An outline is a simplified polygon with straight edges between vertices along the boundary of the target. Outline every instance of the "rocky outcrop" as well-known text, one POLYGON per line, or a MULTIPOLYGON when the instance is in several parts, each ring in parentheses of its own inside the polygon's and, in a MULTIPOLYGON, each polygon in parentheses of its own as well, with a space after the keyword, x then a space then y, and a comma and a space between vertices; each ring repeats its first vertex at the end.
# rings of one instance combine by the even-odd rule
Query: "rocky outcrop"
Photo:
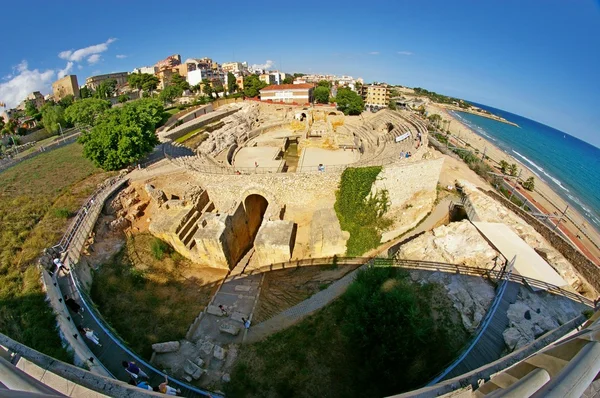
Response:
POLYGON ((463 325, 469 332, 473 332, 477 328, 484 317, 495 296, 495 291, 493 286, 485 280, 478 277, 452 274, 440 272, 416 271, 411 271, 412 278, 421 282, 437 283, 445 287, 449 297, 460 314, 463 325))
POLYGON ((167 201, 167 197, 165 193, 160 189, 155 188, 154 186, 150 184, 146 184, 145 189, 150 198, 157 203, 159 207, 165 202, 167 201))
POLYGON ((441 226, 433 230, 422 235, 402 246, 396 255, 397 258, 404 259, 434 261, 485 268, 492 268, 494 265, 494 258, 499 255, 487 242, 473 225, 467 220, 459 222, 453 223, 446 226, 441 226))
POLYGON ((152 345, 152 349, 157 353, 166 353, 178 351, 180 347, 180 342, 178 341, 172 341, 168 342, 158 343, 152 345))
POLYGON ((512 351, 527 345, 543 334, 558 327, 576 317, 587 307, 577 302, 572 301, 564 297, 542 292, 533 293, 524 287, 521 287, 519 293, 517 301, 509 306, 507 313, 509 320, 509 328, 504 331, 503 336, 508 349, 512 351))
POLYGON ((525 221, 503 205, 502 203, 495 200, 478 190, 476 186, 466 181, 459 181, 463 188, 481 221, 503 223, 510 227, 516 234, 545 258, 549 265, 551 265, 569 285, 578 291, 595 291, 583 277, 582 277, 562 254, 557 250, 539 233, 525 221))

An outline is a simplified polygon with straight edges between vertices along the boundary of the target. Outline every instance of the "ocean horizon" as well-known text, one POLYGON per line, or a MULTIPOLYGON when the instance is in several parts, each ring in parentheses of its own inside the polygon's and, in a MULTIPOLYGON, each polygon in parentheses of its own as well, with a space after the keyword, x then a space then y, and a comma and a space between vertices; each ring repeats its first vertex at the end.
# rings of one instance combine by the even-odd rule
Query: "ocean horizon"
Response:
POLYGON ((511 112, 472 102, 475 105, 518 125, 517 127, 473 114, 457 111, 449 112, 477 134, 488 140, 503 151, 516 159, 541 180, 548 184, 561 198, 583 215, 596 230, 600 230, 600 149, 567 133, 511 112))

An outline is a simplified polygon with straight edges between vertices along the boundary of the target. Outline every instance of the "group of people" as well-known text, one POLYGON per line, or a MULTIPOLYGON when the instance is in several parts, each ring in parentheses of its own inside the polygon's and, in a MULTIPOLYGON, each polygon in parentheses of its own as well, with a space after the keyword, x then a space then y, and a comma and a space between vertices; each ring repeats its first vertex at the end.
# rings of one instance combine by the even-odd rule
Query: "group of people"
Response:
MULTIPOLYGON (((242 323, 245 329, 249 331, 251 323, 249 319, 244 319, 246 318, 242 317, 242 323)), ((221 311, 221 316, 225 316, 226 317, 228 316, 228 312, 222 304, 219 304, 218 307, 221 311)))
POLYGON ((160 392, 167 395, 175 396, 182 391, 168 385, 168 378, 165 374, 165 381, 154 387, 150 385, 148 380, 149 376, 132 361, 122 361, 122 365, 130 377, 129 383, 145 390, 160 392))
POLYGON ((410 158, 412 155, 413 154, 409 151, 405 152, 403 150, 400 154, 400 159, 405 158, 410 158))

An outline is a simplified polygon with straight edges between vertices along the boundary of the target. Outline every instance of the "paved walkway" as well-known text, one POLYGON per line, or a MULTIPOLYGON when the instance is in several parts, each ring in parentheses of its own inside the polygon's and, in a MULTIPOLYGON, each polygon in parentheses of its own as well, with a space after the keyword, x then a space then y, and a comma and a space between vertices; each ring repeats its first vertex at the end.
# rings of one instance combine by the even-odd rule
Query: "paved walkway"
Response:
POLYGON ((251 327, 244 341, 248 343, 259 341, 270 335, 285 329, 289 327, 325 306, 343 294, 354 279, 357 272, 368 265, 365 264, 333 283, 327 288, 315 294, 308 299, 263 322, 251 327))
MULTIPOLYGON (((150 384, 154 386, 163 382, 165 373, 160 370, 153 367, 138 357, 126 347, 125 343, 113 339, 108 335, 108 331, 106 327, 100 323, 100 316, 96 309, 87 304, 88 298, 82 300, 74 286, 71 278, 67 275, 62 275, 58 277, 58 283, 63 295, 68 295, 73 298, 85 309, 81 315, 74 313, 69 309, 69 312, 76 325, 92 329, 97 337, 98 336, 101 346, 95 344, 79 333, 77 339, 82 339, 100 362, 110 371, 115 378, 127 382, 130 378, 120 363, 123 361, 133 361, 137 363, 139 367, 149 375, 150 384)), ((169 384, 173 387, 178 388, 182 391, 179 395, 184 397, 219 396, 210 394, 170 379, 169 384)))

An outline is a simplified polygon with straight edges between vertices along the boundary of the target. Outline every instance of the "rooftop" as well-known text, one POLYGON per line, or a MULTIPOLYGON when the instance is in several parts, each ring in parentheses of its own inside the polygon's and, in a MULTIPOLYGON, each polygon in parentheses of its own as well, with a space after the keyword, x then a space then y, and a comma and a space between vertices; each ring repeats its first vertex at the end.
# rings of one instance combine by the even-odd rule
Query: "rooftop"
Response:
POLYGON ((310 84, 306 83, 308 84, 291 84, 271 85, 266 87, 260 90, 261 91, 270 91, 285 90, 304 89, 308 89, 313 88, 316 86, 314 84, 310 84))

